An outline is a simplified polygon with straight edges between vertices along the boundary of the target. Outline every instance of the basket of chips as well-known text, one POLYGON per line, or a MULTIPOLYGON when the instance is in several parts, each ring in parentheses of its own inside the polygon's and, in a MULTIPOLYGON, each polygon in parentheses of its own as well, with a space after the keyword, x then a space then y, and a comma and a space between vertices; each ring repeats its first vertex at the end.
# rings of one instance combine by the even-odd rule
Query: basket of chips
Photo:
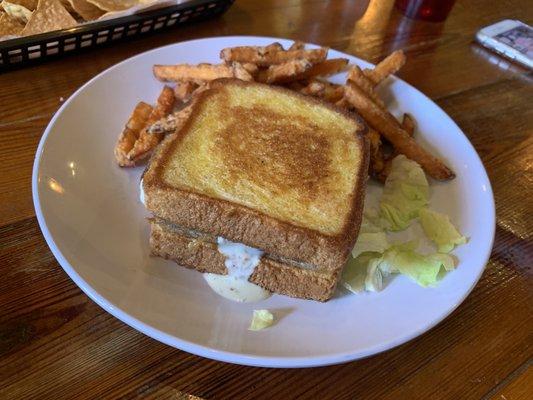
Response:
POLYGON ((223 14, 235 0, 0 0, 0 70, 27 65, 34 62, 110 43, 160 31, 165 28, 179 26, 223 14))

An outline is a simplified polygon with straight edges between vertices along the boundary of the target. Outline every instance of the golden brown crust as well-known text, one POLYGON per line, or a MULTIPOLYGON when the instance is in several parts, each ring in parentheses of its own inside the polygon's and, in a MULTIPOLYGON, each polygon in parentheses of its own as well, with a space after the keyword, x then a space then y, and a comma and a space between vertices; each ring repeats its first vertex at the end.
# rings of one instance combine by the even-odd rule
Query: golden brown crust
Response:
MULTIPOLYGON (((251 276, 250 281, 272 292, 294 297, 322 301, 327 301, 333 296, 341 271, 318 271, 300 268, 270 259, 264 255, 251 276)), ((150 244, 152 255, 158 256, 175 261, 179 265, 196 270, 202 273, 206 272, 225 275, 227 270, 224 264, 225 259, 223 255, 217 251, 216 244, 182 235, 152 219, 151 226, 150 244)))
MULTIPOLYGON (((361 149, 362 159, 356 171, 358 183, 351 197, 351 210, 340 233, 336 235, 328 235, 271 217, 242 205, 172 187, 166 184, 161 178, 168 156, 184 135, 194 119, 194 113, 181 130, 164 141, 152 159, 144 175, 144 186, 147 208, 157 216, 176 224, 226 238, 232 241, 243 243, 286 258, 309 263, 330 271, 340 271, 356 239, 361 219, 368 167, 368 144, 364 134, 366 127, 358 116, 348 111, 339 109, 321 100, 312 98, 283 88, 264 86, 270 90, 276 90, 328 108, 348 118, 356 120, 360 129, 354 133, 358 144, 361 149)), ((212 83, 211 88, 200 94, 195 101, 200 102, 206 99, 221 85, 262 85, 257 83, 251 83, 230 79, 222 79, 212 83)))

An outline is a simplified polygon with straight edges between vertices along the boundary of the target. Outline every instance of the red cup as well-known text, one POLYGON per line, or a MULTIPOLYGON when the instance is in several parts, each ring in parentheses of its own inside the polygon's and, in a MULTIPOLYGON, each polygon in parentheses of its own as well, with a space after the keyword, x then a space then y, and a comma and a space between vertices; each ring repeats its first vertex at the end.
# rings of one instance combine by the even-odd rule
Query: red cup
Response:
POLYGON ((441 22, 446 19, 456 0, 396 0, 395 4, 397 9, 398 9, 405 15, 410 18, 430 21, 435 22, 441 22))

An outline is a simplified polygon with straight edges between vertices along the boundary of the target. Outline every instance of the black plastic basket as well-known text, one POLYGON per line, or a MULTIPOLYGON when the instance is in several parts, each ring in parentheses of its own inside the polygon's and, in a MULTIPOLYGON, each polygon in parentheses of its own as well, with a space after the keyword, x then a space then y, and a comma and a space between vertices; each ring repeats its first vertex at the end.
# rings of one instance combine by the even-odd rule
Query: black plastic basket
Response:
POLYGON ((195 0, 186 3, 145 12, 129 16, 84 24, 77 27, 14 39, 0 41, 0 71, 24 66, 40 61, 117 41, 129 39, 156 32, 165 28, 178 26, 207 19, 222 14, 233 4, 234 0, 195 0))

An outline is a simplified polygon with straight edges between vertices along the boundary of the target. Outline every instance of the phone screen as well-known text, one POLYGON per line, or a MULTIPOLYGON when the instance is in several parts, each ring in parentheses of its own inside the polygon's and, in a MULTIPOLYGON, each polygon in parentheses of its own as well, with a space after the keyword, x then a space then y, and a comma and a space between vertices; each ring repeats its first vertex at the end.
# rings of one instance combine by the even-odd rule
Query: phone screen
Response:
POLYGON ((526 55, 528 58, 533 59, 533 29, 528 26, 518 26, 494 36, 494 40, 495 39, 505 44, 526 55))

